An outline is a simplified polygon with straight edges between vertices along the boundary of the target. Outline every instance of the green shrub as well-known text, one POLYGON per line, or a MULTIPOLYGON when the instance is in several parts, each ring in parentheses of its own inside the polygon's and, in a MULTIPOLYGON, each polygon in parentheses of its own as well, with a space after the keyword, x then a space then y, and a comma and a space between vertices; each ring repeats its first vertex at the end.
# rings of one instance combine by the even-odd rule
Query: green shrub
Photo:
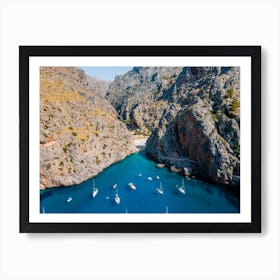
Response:
POLYGON ((72 132, 72 136, 77 136, 77 133, 76 132, 72 132))
POLYGON ((240 150, 239 145, 237 142, 232 148, 235 155, 239 158, 240 158, 240 150))
POLYGON ((237 112, 237 111, 240 107, 240 102, 235 98, 234 98, 231 105, 231 109, 233 112, 237 112))
POLYGON ((123 122, 125 124, 130 124, 131 123, 131 119, 125 119, 127 120, 122 119, 121 122, 123 122))
POLYGON ((227 142, 221 135, 221 139, 222 143, 227 144, 227 142))
POLYGON ((228 98, 232 98, 234 94, 234 90, 233 87, 231 87, 228 92, 226 96, 228 98))
POLYGON ((213 121, 216 122, 218 122, 218 117, 215 111, 213 110, 210 111, 213 121))
POLYGON ((142 132, 138 130, 135 130, 134 133, 134 135, 142 135, 142 132))
POLYGON ((96 158, 96 164, 98 164, 102 161, 101 160, 100 161, 98 156, 94 157, 96 158))

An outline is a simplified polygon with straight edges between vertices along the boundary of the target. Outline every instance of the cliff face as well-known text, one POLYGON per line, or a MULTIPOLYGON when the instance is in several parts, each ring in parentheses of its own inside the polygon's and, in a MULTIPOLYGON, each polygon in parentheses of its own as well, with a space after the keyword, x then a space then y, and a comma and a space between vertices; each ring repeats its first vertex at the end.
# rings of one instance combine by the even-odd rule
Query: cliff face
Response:
POLYGON ((195 174, 222 184, 238 184, 239 168, 239 156, 240 120, 239 115, 240 87, 239 67, 186 67, 182 68, 162 67, 138 67, 123 76, 116 79, 109 87, 107 97, 123 118, 127 120, 129 128, 152 134, 147 142, 147 153, 156 160, 169 166, 174 170, 190 175, 195 174))
POLYGON ((131 134, 128 131, 125 125, 118 120, 118 116, 114 108, 103 98, 99 95, 93 92, 89 86, 88 78, 83 71, 76 68, 64 67, 41 67, 40 72, 40 189, 51 187, 72 185, 80 183, 94 176, 113 163, 123 159, 130 154, 136 151, 131 134))
POLYGON ((106 94, 110 84, 110 82, 108 81, 101 80, 91 76, 87 76, 88 85, 92 90, 94 92, 97 94, 98 94, 103 97, 105 97, 106 94))
POLYGON ((173 84, 182 68, 178 67, 135 67, 123 76, 117 76, 115 80, 110 85, 106 97, 115 108, 119 114, 128 125, 130 129, 143 134, 150 134, 154 128, 158 126, 159 121, 168 104, 168 100, 163 97, 163 93, 173 84))

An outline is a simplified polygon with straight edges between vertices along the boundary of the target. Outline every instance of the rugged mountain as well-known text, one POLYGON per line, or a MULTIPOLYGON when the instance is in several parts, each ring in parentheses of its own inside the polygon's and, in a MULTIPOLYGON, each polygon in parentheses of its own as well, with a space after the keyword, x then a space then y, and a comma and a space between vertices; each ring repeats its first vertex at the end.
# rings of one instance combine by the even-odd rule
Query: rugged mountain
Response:
POLYGON ((105 97, 106 94, 108 89, 111 82, 99 79, 96 78, 91 76, 87 76, 88 85, 92 90, 93 91, 98 94, 102 96, 103 97, 105 97))
POLYGON ((94 176, 113 163, 121 160, 136 150, 132 137, 124 124, 118 120, 118 116, 114 108, 103 98, 98 94, 92 91, 88 83, 88 78, 83 71, 77 68, 67 67, 41 67, 40 72, 40 189, 51 187, 72 185, 80 183, 94 176))
POLYGON ((125 75, 115 80, 110 86, 106 96, 122 117, 127 120, 129 129, 137 129, 141 132, 152 133, 147 142, 147 151, 149 155, 159 162, 164 163, 171 167, 173 171, 182 172, 188 175, 195 174, 222 184, 238 184, 239 168, 239 151, 240 121, 239 117, 240 91, 239 67, 186 67, 182 68, 162 67, 137 67, 125 75))
POLYGON ((106 97, 115 108, 129 128, 141 134, 151 134, 154 128, 158 126, 158 123, 163 113, 168 105, 168 100, 161 95, 175 82, 178 75, 181 72, 182 68, 178 67, 134 67, 133 69, 124 75, 119 75, 110 85, 106 97))

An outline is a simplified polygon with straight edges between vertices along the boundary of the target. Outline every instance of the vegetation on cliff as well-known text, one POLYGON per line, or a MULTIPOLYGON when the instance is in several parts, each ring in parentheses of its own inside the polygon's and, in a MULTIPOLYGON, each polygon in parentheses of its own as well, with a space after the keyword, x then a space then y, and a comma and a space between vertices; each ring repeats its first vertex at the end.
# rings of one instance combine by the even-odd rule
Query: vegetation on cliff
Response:
POLYGON ((161 95, 175 82, 178 75, 182 69, 181 67, 134 67, 133 69, 124 75, 119 75, 110 85, 106 97, 116 109, 120 116, 128 126, 129 129, 139 134, 150 135, 156 126, 157 127, 162 116, 168 104, 168 99, 161 95))
POLYGON ((188 175, 196 174, 221 184, 238 184, 240 148, 240 87, 239 67, 134 67, 134 69, 123 76, 119 76, 109 87, 106 97, 116 109, 126 123, 128 128, 132 130, 152 134, 147 142, 147 153, 159 162, 164 163, 174 170, 178 170, 188 175))
POLYGON ((94 176, 113 163, 121 160, 133 152, 135 152, 135 148, 132 137, 123 123, 118 120, 118 115, 113 107, 103 98, 98 94, 92 91, 92 86, 89 85, 88 78, 83 71, 77 68, 67 67, 40 67, 40 188, 42 189, 50 187, 71 185, 80 183, 94 176))

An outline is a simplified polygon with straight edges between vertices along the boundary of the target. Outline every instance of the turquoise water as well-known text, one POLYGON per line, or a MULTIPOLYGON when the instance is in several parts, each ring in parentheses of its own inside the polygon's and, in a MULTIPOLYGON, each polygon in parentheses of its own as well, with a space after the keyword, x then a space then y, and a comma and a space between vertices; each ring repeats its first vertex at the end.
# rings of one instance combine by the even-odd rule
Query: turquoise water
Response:
POLYGON ((156 167, 156 163, 147 158, 144 151, 133 154, 122 161, 111 166, 94 178, 95 184, 99 191, 95 198, 92 197, 92 179, 86 181, 80 184, 69 187, 52 188, 42 192, 40 196, 41 201, 40 208, 40 212, 53 213, 161 213, 201 213, 237 213, 240 211, 239 202, 239 197, 230 190, 230 188, 208 183, 195 179, 190 179, 184 178, 185 190, 185 194, 180 193, 177 189, 175 185, 181 185, 183 176, 170 172, 167 168, 160 169, 156 167), (116 192, 112 187, 114 184, 118 184, 118 192, 120 199, 120 205, 113 200, 116 192), (164 194, 160 195, 156 190, 159 186, 161 181, 164 194), (132 190, 127 186, 130 181, 136 186, 136 190, 132 190), (70 202, 66 202, 69 197, 73 198, 70 202), (146 178, 152 177, 151 181, 146 178))

